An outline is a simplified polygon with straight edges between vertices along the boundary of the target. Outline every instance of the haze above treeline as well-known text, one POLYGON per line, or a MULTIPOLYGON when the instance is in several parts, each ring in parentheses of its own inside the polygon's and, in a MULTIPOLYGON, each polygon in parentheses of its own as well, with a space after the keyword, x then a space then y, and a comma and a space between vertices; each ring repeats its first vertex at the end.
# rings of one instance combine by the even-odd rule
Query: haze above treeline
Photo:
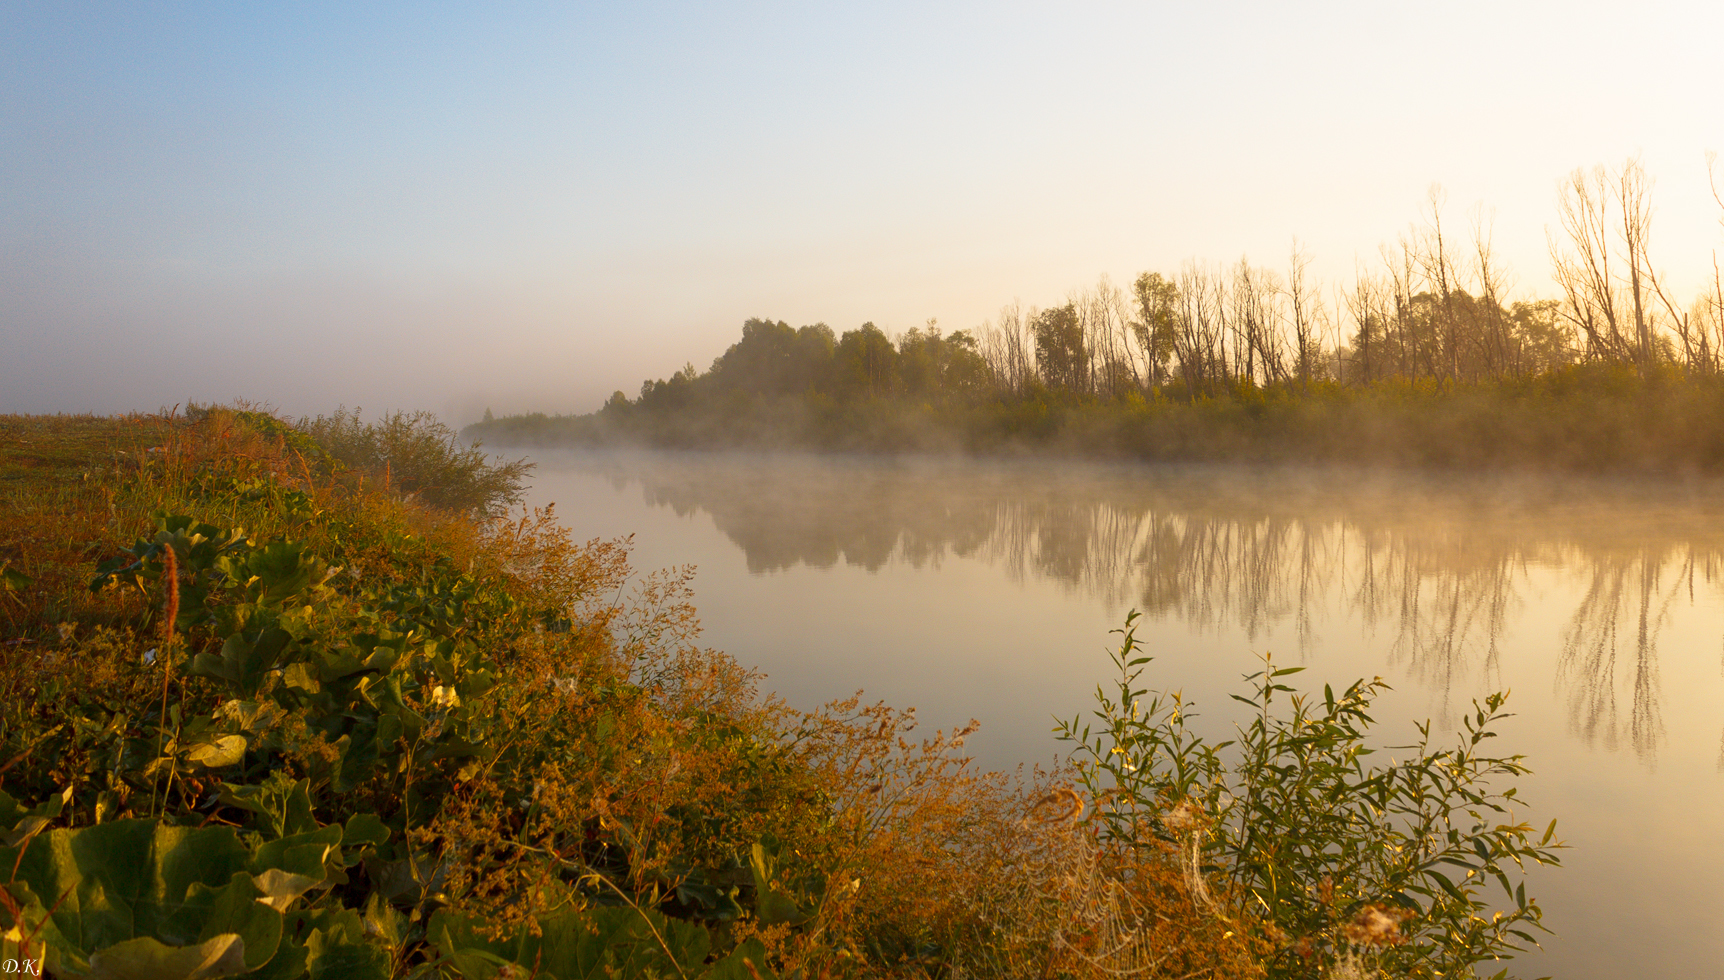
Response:
POLYGON ((1380 267, 1378 245, 1423 230, 1426 188, 1447 187, 1446 227, 1466 239, 1475 213, 1492 228, 1506 305, 1554 296, 1545 250, 1557 185, 1572 168, 1638 156, 1657 178, 1651 260, 1686 305, 1708 279, 1720 236, 1706 183, 1705 150, 1724 147, 1724 120, 1710 103, 1724 11, 1689 6, 1449 5, 1442 18, 1369 4, 1172 8, 1103 4, 1072 11, 940 3, 846 9, 644 3, 623 8, 343 7, 10 7, 0 13, 0 160, 9 176, 0 189, 0 411, 112 411, 248 397, 305 416, 357 404, 376 411, 432 409, 457 426, 494 411, 589 411, 615 389, 721 355, 748 317, 902 334, 934 318, 945 335, 995 322, 1003 304, 1052 309, 1106 272, 1123 289, 1146 269, 1176 279, 1186 260, 1286 271, 1293 236, 1306 246, 1330 308, 1358 265, 1380 267))
MULTIPOLYGON (((1366 383, 1393 379, 1476 382, 1532 377, 1581 363, 1632 366, 1643 375, 1661 363, 1708 375, 1724 371, 1724 271, 1717 266, 1697 296, 1680 295, 1654 262, 1649 246, 1653 212, 1645 168, 1633 158, 1616 168, 1576 169, 1558 194, 1561 230, 1549 239, 1556 295, 1519 299, 1509 296, 1513 275, 1496 255, 1489 226, 1476 219, 1464 233, 1445 223, 1444 193, 1433 186, 1425 219, 1343 283, 1316 281, 1310 252, 1295 242, 1283 267, 1187 261, 1173 274, 1147 270, 1123 286, 1106 277, 1042 309, 1013 302, 979 327, 943 334, 935 319, 892 338, 870 321, 840 334, 823 321, 793 329, 787 322, 753 317, 742 325, 742 338, 703 371, 690 362, 667 378, 646 379, 632 403, 648 409, 686 399, 698 386, 776 396, 811 392, 840 397, 995 393, 1021 395, 1034 388, 1117 399, 1133 394, 1189 399, 1244 385, 1259 387, 1317 382, 1366 383)), ((604 407, 626 407, 632 399, 619 388, 604 407)), ((1714 188, 1720 227, 1724 229, 1724 192, 1714 188)))
POLYGON ((1511 300, 1485 225, 1463 238, 1445 225, 1441 192, 1433 190, 1426 222, 1345 283, 1326 287, 1311 276, 1309 255, 1295 245, 1283 272, 1241 261, 1228 267, 1188 261, 1175 275, 1144 271, 1123 289, 1106 279, 1047 308, 1009 306, 978 329, 944 334, 934 322, 892 338, 871 322, 839 333, 823 322, 799 327, 758 317, 742 324, 742 337, 704 371, 689 362, 670 376, 643 380, 635 396, 617 389, 597 413, 487 415, 466 434, 500 443, 998 452, 1049 451, 1156 459, 1214 459, 1710 472, 1724 466, 1724 445, 1705 434, 1724 411, 1724 271, 1685 303, 1650 258, 1651 209, 1642 165, 1631 159, 1619 167, 1574 171, 1559 197, 1562 232, 1550 244, 1558 297, 1511 300))

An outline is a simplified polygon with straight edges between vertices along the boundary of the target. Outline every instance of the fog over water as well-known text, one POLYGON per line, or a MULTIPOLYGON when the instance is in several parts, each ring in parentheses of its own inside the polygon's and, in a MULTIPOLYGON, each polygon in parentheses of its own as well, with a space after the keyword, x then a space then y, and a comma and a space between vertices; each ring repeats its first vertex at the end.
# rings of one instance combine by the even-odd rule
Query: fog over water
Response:
POLYGON ((767 674, 762 686, 805 708, 856 691, 917 708, 929 729, 980 718, 983 731, 969 743, 981 763, 1001 769, 1055 758, 1052 719, 1087 713, 1127 609, 1143 612, 1137 634, 1156 659, 1145 679, 1196 700, 1203 731, 1225 737, 1238 706, 1227 698, 1263 652, 1308 670, 1293 679, 1315 690, 1381 674, 1396 690, 1377 704, 1379 745, 1415 742, 1414 720, 1454 730, 1474 697, 1509 688, 1511 718, 1494 748, 1528 755, 1524 818, 1541 825, 1554 816, 1570 845, 1563 869, 1535 875, 1527 891, 1539 895, 1558 937, 1516 972, 1571 977, 1703 975, 1724 958, 1724 914, 1714 892, 1724 870, 1718 814, 1724 813, 1724 501, 1713 484, 1392 476, 1353 471, 1099 465, 1057 460, 992 462, 684 453, 539 453, 532 502, 551 503, 580 537, 633 535, 637 570, 692 563, 706 642, 767 674))

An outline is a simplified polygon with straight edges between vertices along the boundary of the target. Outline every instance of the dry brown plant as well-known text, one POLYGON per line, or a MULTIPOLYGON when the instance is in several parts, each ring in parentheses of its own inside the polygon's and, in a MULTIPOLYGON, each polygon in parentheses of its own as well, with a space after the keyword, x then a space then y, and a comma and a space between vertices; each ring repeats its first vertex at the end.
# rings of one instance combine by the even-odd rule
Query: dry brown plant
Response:
POLYGON ((999 837, 974 902, 977 912, 971 934, 958 952, 970 975, 1055 977, 1254 977, 1262 974, 1247 938, 1237 934, 1198 874, 1186 868, 1178 844, 1155 841, 1132 842, 1107 838, 1100 815, 1111 799, 1088 800, 1055 774, 1041 773, 1033 787, 1019 795, 1016 817, 999 837))

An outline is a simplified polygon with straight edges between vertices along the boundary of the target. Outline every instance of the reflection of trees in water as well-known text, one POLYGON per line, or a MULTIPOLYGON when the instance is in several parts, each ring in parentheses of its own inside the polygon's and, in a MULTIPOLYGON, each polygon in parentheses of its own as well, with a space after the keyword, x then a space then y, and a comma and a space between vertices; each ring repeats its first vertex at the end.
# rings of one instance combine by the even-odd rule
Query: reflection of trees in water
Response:
POLYGON ((1692 514, 1633 525, 1633 506, 1606 502, 1593 511, 1536 500, 1457 496, 1443 486, 1383 487, 1347 493, 1250 473, 1107 470, 1088 480, 1043 467, 947 468, 845 463, 830 466, 779 462, 750 469, 723 465, 632 468, 612 478, 641 480, 647 501, 685 514, 703 509, 745 553, 751 572, 846 564, 876 571, 892 561, 935 566, 947 556, 974 558, 1004 568, 1016 580, 1039 580, 1201 629, 1240 629, 1250 641, 1290 624, 1303 654, 1317 642, 1319 618, 1328 610, 1355 614, 1372 635, 1388 637, 1387 659, 1442 696, 1445 715, 1451 699, 1499 676, 1502 639, 1533 564, 1572 569, 1587 585, 1562 635, 1557 675, 1574 731, 1592 744, 1629 748, 1649 762, 1664 735, 1655 647, 1673 601, 1717 582, 1724 549, 1669 529, 1692 527, 1692 514))
POLYGON ((1521 604, 1516 584, 1525 577, 1526 557, 1509 549, 1490 546, 1460 534, 1414 536, 1382 531, 1360 531, 1363 542, 1349 589, 1353 608, 1372 632, 1386 631, 1392 636, 1387 659, 1442 695, 1445 718, 1451 706, 1449 701, 1475 668, 1486 681, 1500 674, 1500 642, 1511 610, 1521 604))
POLYGON ((1650 762, 1666 733, 1661 712, 1661 686, 1657 657, 1657 637, 1679 597, 1694 601, 1697 581, 1713 585, 1720 569, 1720 555, 1714 551, 1702 552, 1694 546, 1652 542, 1636 549, 1588 555, 1584 562, 1576 562, 1588 584, 1564 634, 1557 675, 1558 685, 1567 687, 1570 726, 1591 744, 1596 742, 1613 749, 1626 742, 1641 759, 1650 762), (1620 704, 1628 702, 1627 719, 1621 717, 1620 704))
POLYGON ((1100 501, 1088 507, 1008 505, 980 557, 1007 567, 1017 576, 1055 579, 1116 606, 1134 605, 1152 616, 1175 619, 1201 629, 1237 628, 1253 641, 1281 624, 1292 624, 1302 654, 1318 641, 1317 618, 1340 596, 1372 632, 1390 635, 1389 661, 1446 694, 1475 672, 1498 668, 1499 644, 1510 611, 1518 604, 1516 584, 1525 560, 1510 550, 1481 548, 1458 535, 1451 541, 1362 529, 1345 520, 1267 515, 1207 515, 1149 506, 1136 509, 1100 501))

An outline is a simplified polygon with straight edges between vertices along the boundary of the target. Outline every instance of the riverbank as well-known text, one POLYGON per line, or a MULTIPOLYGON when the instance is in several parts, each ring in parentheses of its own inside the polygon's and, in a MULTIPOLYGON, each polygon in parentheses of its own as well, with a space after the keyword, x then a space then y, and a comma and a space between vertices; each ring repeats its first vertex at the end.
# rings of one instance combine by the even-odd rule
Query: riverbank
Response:
MULTIPOLYGON (((549 513, 486 517, 510 492, 430 422, 328 427, 218 408, 176 418, 0 418, 0 831, 8 957, 45 956, 54 975, 153 970, 153 975, 589 976, 594 970, 744 980, 770 976, 1111 975, 1127 964, 1147 976, 1294 976, 1357 959, 1472 963, 1538 923, 1536 902, 1489 920, 1473 879, 1437 885, 1438 866, 1551 857, 1531 829, 1498 827, 1453 848, 1342 819, 1323 768, 1293 766, 1296 784, 1209 766, 1205 785, 1174 786, 1160 734, 1181 730, 1177 714, 1094 743, 1102 758, 1027 786, 974 770, 963 756, 964 731, 922 738, 910 713, 853 700, 802 713, 762 696, 729 656, 697 647, 687 573, 635 576, 623 541, 574 542, 549 513), (1313 793, 1282 819, 1313 818, 1309 853, 1266 855, 1248 843, 1291 833, 1229 809, 1247 785, 1313 793), (428 505, 423 487, 479 488, 461 510, 428 505), (414 448, 421 488, 403 487, 389 446, 414 448), (1262 915, 1249 902, 1267 873, 1280 884, 1262 915), (1341 869, 1331 856, 1378 855, 1341 869), (114 899, 65 903, 102 889, 114 899)), ((1264 773, 1311 728, 1266 706, 1264 773)), ((1351 692, 1330 708, 1331 748, 1347 753, 1360 699, 1351 692)), ((1470 756, 1477 776, 1514 777, 1519 764, 1470 756)), ((1409 777, 1422 806, 1459 798, 1409 777)), ((1428 773, 1448 772, 1458 757, 1432 749, 1428 773)), ((1467 781, 1488 807, 1506 797, 1467 781)))
POLYGON ((1041 455, 1113 460, 1335 464, 1450 471, 1716 475, 1724 471, 1724 380, 1664 370, 1643 378, 1631 368, 1585 364, 1528 378, 1471 384, 1387 381, 1357 386, 1319 382, 1262 388, 1248 385, 1194 398, 1169 389, 1111 399, 1038 389, 1012 396, 934 398, 860 397, 838 400, 814 392, 792 395, 738 392, 699 398, 693 385, 684 401, 614 399, 597 413, 566 416, 503 416, 469 426, 462 434, 494 446, 648 446, 662 448, 792 449, 817 452, 954 453, 982 456, 1041 455))

